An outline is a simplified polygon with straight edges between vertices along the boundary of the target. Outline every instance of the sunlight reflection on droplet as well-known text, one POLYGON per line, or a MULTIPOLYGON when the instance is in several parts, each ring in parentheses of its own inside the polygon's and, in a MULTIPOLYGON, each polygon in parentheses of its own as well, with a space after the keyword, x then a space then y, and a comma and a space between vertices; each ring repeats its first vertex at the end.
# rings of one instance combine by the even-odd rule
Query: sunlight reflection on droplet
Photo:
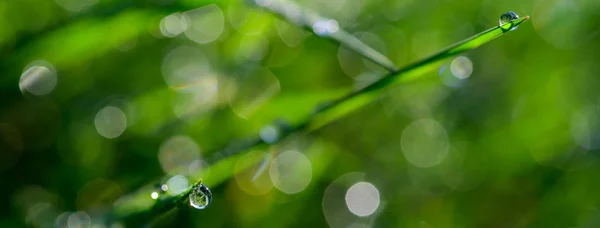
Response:
POLYGON ((333 33, 337 32, 339 29, 339 25, 337 21, 332 19, 327 19, 329 20, 320 20, 315 22, 312 27, 314 33, 320 36, 328 36, 333 33))
POLYGON ((172 194, 178 194, 186 190, 189 186, 189 185, 188 181, 186 177, 182 175, 177 175, 172 177, 167 181, 168 189, 172 194))
POLYGON ((187 136, 174 136, 163 142, 160 147, 158 156, 162 169, 167 173, 174 174, 180 172, 185 172, 189 171, 189 166, 195 162, 200 159, 200 148, 194 141, 194 140, 187 136))
POLYGON ((48 62, 39 60, 31 63, 26 67, 20 79, 19 86, 23 94, 26 91, 39 96, 49 94, 55 87, 57 83, 57 74, 53 66, 48 62))
POLYGON ((286 194, 295 194, 305 189, 311 181, 312 175, 312 166, 310 160, 302 153, 293 150, 291 151, 287 151, 280 154, 273 160, 269 171, 271 179, 275 187, 286 194))
POLYGON ((152 192, 151 194, 151 198, 153 199, 157 199, 159 196, 160 195, 156 192, 152 192))
POLYGON ((180 34, 187 29, 188 25, 188 22, 184 15, 180 13, 174 13, 172 14, 167 16, 161 20, 160 25, 160 30, 163 35, 167 37, 174 37, 180 34))
POLYGON ((473 65, 470 59, 466 57, 462 56, 459 56, 452 61, 450 66, 452 74, 456 77, 460 79, 464 79, 468 78, 471 74, 473 70, 473 65))
POLYGON ((191 40, 197 43, 202 44, 208 43, 213 41, 217 39, 222 33, 224 29, 224 25, 225 21, 223 12, 216 4, 212 4, 200 8, 185 12, 184 14, 187 19, 189 25, 185 31, 186 36, 191 40))
POLYGON ((79 211, 69 215, 67 222, 69 228, 74 227, 72 228, 79 227, 90 227, 91 225, 91 219, 89 215, 85 212, 83 211, 79 211))
POLYGON ((408 126, 404 130, 401 137, 401 145, 403 153, 407 161, 418 167, 430 167, 439 164, 447 155, 449 147, 449 143, 448 136, 444 127, 435 120, 427 119, 421 119, 413 122, 408 126))
POLYGON ((98 0, 55 0, 57 4, 64 8, 64 9, 68 10, 72 12, 77 12, 90 7, 98 3, 98 0))
POLYGON ((121 135, 125 131, 127 124, 126 116, 122 110, 116 107, 111 106, 107 106, 101 110, 96 114, 94 122, 97 132, 101 135, 106 138, 115 138, 121 135))
POLYGON ((361 217, 369 216, 375 212, 379 206, 380 200, 379 192, 375 186, 370 183, 366 182, 359 182, 350 187, 347 192, 345 196, 346 203, 350 211, 354 214, 361 217))

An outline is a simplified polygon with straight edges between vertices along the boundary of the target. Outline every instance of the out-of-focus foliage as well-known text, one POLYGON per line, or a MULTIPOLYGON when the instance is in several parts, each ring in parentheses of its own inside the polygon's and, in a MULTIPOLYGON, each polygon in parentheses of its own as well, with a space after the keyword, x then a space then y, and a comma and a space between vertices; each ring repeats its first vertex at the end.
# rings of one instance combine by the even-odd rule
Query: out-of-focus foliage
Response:
POLYGON ((600 2, 593 0, 496 1, 300 0, 296 3, 331 19, 400 66, 421 59, 453 43, 495 25, 502 14, 508 11, 531 16, 531 22, 495 41, 444 63, 439 69, 424 74, 420 79, 392 88, 377 101, 313 133, 292 135, 277 145, 262 146, 229 158, 213 152, 233 142, 259 133, 264 142, 276 137, 280 126, 309 115, 315 106, 372 82, 386 73, 385 69, 332 41, 318 37, 243 1, 177 0, 0 0, 0 159, 1 201, 0 226, 65 227, 102 223, 110 207, 137 191, 148 193, 146 198, 121 209, 142 208, 153 198, 176 194, 202 177, 213 193, 214 202, 204 211, 185 207, 160 215, 105 224, 137 227, 147 223, 160 226, 323 227, 600 227, 599 203, 600 95, 597 88, 600 52, 600 2))

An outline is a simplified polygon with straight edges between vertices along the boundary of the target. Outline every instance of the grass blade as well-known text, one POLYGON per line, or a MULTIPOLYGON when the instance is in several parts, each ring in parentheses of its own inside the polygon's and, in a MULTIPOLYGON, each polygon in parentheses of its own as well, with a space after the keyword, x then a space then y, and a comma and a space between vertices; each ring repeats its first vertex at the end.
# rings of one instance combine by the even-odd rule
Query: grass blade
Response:
MULTIPOLYGON (((318 108, 301 122, 296 124, 288 132, 282 132, 281 136, 277 141, 281 140, 290 134, 302 131, 313 131, 353 111, 378 98, 384 89, 396 84, 410 80, 423 73, 431 70, 441 61, 447 58, 476 48, 502 35, 527 20, 530 16, 526 16, 503 25, 494 27, 469 38, 454 44, 443 50, 426 58, 394 71, 381 79, 361 89, 348 94, 332 102, 325 103, 318 108)), ((150 197, 151 188, 143 188, 139 191, 116 202, 111 212, 111 219, 125 219, 138 216, 162 214, 174 208, 185 205, 192 187, 177 195, 169 196, 154 201, 150 197)), ((257 136, 221 150, 216 157, 209 159, 214 162, 204 179, 208 185, 218 185, 234 174, 232 170, 238 156, 249 149, 266 144, 257 136)), ((260 154, 253 154, 252 156, 263 156, 260 154)))
POLYGON ((398 70, 394 63, 384 55, 375 50, 357 38, 341 28, 335 20, 323 17, 316 13, 306 9, 290 1, 281 0, 279 1, 268 1, 268 3, 260 4, 261 1, 250 1, 253 3, 287 20, 312 32, 321 37, 329 38, 338 42, 344 46, 360 54, 369 60, 385 68, 390 72, 395 72, 398 70))
POLYGON ((316 115, 309 119, 304 123, 309 130, 317 129, 326 124, 372 101, 380 95, 383 89, 401 82, 406 81, 431 70, 441 61, 447 58, 476 48, 496 38, 529 19, 529 15, 524 17, 514 20, 501 26, 497 26, 454 44, 443 50, 426 58, 406 66, 395 72, 391 73, 379 80, 361 89, 347 95, 332 102, 326 104, 314 114, 316 115))

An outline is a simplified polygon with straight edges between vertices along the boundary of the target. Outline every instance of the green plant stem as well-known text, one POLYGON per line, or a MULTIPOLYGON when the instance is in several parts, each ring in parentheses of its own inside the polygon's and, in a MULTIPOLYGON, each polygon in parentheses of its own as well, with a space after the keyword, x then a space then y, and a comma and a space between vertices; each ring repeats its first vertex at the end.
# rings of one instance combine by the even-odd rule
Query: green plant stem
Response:
POLYGON ((254 1, 250 1, 284 19, 314 33, 319 36, 331 39, 338 42, 344 46, 360 54, 367 59, 383 67, 393 73, 398 71, 397 66, 388 58, 363 42, 340 27, 335 20, 323 17, 316 13, 301 7, 293 2, 281 0, 281 1, 274 0, 265 5, 259 5, 254 1), (319 34, 315 33, 315 24, 320 23, 326 23, 329 22, 333 22, 336 26, 333 31, 319 34))
MULTIPOLYGON (((402 82, 410 80, 423 73, 431 70, 441 61, 447 58, 476 48, 498 37, 527 20, 529 16, 511 21, 501 26, 496 26, 469 38, 454 44, 443 50, 426 58, 394 71, 377 81, 361 89, 357 90, 331 102, 327 102, 315 108, 313 112, 302 121, 294 124, 288 129, 281 129, 281 136, 272 144, 277 143, 291 134, 302 132, 309 132, 320 128, 336 120, 378 98, 384 89, 402 82)), ((192 187, 179 194, 160 198, 155 201, 150 199, 148 192, 141 191, 118 202, 111 212, 111 219, 126 219, 138 215, 158 215, 177 207, 185 206, 192 187)), ((211 164, 215 164, 252 148, 267 144, 257 136, 237 143, 218 152, 207 161, 211 164)), ((217 185, 222 179, 210 183, 217 185)), ((220 172, 216 170, 211 168, 211 172, 220 172)))

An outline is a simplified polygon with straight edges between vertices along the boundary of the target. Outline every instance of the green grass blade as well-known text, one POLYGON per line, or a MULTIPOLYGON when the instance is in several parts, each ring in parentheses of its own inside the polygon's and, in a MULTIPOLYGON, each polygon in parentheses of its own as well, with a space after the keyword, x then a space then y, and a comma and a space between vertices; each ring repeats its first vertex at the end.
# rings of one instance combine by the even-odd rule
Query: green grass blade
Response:
MULTIPOLYGON (((360 54, 369 60, 383 67, 391 72, 396 72, 398 69, 392 61, 384 55, 375 50, 357 38, 341 28, 339 26, 335 20, 323 17, 316 13, 306 9, 290 1, 269 1, 269 3, 262 5, 258 5, 283 18, 314 33, 319 36, 329 38, 338 42, 344 46, 360 54), (330 25, 328 31, 327 29, 323 32, 316 32, 316 27, 320 25, 330 25)), ((253 0, 252 3, 256 4, 253 0)))
POLYGON ((309 130, 317 129, 326 124, 347 114, 352 111, 357 109, 372 101, 381 95, 381 91, 385 88, 413 78, 435 68, 437 63, 447 58, 476 48, 496 38, 529 19, 529 15, 522 18, 514 20, 501 26, 497 26, 454 44, 443 50, 426 58, 406 66, 399 70, 391 73, 379 80, 367 86, 362 89, 349 94, 332 102, 326 104, 304 123, 309 130))
MULTIPOLYGON (((414 78, 424 72, 432 70, 441 61, 447 58, 476 48, 498 37, 527 20, 530 16, 526 16, 503 25, 494 27, 467 39, 454 44, 443 50, 422 60, 416 62, 391 73, 387 76, 363 88, 338 99, 320 106, 310 115, 287 132, 283 132, 278 141, 293 133, 304 130, 309 131, 315 130, 375 100, 380 96, 383 89, 414 78)), ((150 194, 154 189, 146 187, 116 202, 110 214, 112 219, 126 219, 137 216, 158 215, 180 206, 186 205, 192 187, 179 194, 154 200, 150 198, 150 194)), ((251 152, 242 154, 250 149, 265 145, 258 136, 221 150, 216 157, 211 158, 211 168, 203 177, 207 185, 212 186, 222 183, 234 174, 233 167, 239 156, 248 155, 256 157, 256 161, 260 161, 261 154, 251 152)))

